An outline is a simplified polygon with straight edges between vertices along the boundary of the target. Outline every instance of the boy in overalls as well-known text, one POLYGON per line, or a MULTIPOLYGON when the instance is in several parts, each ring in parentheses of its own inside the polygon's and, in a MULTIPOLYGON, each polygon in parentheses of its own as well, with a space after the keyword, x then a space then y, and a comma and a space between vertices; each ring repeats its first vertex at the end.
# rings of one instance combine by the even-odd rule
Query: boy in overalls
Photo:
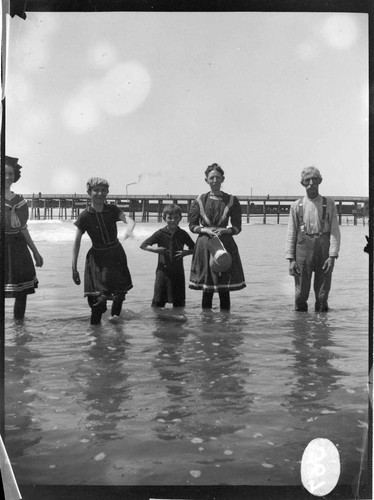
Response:
POLYGON ((340 246, 340 232, 335 203, 333 199, 320 196, 319 191, 319 184, 323 181, 318 169, 314 167, 306 167, 301 174, 301 183, 306 190, 306 196, 296 201, 291 205, 289 218, 287 235, 286 256, 289 261, 289 274, 295 277, 295 310, 300 311, 308 311, 308 306, 307 302, 311 286, 312 273, 314 273, 315 311, 326 312, 328 308, 328 297, 331 286, 331 279, 335 261, 338 257, 340 246))

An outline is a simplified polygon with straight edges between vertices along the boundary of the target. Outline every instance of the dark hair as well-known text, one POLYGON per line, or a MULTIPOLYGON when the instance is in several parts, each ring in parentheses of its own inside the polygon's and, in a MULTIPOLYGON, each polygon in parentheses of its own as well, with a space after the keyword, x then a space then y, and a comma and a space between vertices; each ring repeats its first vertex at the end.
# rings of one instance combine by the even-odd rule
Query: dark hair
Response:
POLYGON ((22 167, 22 166, 18 164, 18 158, 8 157, 10 156, 5 156, 5 165, 6 165, 13 168, 14 174, 14 178, 13 182, 15 183, 16 182, 20 179, 21 175, 20 170, 22 167))
POLYGON ((164 221, 166 217, 168 214, 174 213, 178 214, 182 219, 182 212, 180 206, 176 204, 169 204, 165 206, 163 210, 163 217, 164 221))
POLYGON ((223 176, 224 176, 224 172, 222 168, 216 163, 211 164, 213 165, 208 166, 206 170, 205 171, 205 177, 209 177, 208 176, 211 171, 217 171, 223 176))
POLYGON ((19 164, 13 166, 14 174, 14 182, 16 182, 20 179, 21 175, 20 169, 22 168, 19 164))

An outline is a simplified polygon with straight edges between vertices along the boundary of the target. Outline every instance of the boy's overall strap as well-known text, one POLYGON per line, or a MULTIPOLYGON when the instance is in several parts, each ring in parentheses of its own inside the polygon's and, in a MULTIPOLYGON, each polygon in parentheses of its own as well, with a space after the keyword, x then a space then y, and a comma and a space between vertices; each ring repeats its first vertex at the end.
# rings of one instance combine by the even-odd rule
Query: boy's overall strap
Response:
POLYGON ((299 199, 297 203, 298 203, 298 209, 297 213, 298 217, 299 227, 304 223, 303 218, 303 199, 299 199))
MULTIPOLYGON (((323 233, 327 212, 327 202, 326 197, 322 197, 322 212, 321 225, 322 231, 323 233)), ((298 213, 297 211, 298 216, 299 228, 303 223, 303 200, 299 198, 298 203, 298 213)))
POLYGON ((324 228, 326 216, 327 210, 327 202, 326 197, 322 197, 322 216, 321 223, 322 233, 324 228))

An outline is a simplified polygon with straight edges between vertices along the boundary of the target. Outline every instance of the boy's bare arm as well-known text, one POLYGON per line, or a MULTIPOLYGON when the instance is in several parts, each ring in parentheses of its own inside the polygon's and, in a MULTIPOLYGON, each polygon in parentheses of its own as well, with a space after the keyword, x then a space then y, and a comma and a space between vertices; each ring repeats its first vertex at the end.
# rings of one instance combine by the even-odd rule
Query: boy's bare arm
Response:
POLYGON ((147 251, 160 254, 164 253, 168 250, 164 247, 154 247, 144 242, 140 246, 141 249, 147 251))
POLYGON ((185 257, 185 256, 193 254, 193 250, 189 249, 185 250, 181 250, 176 252, 175 254, 175 258, 177 258, 177 259, 185 257))
POLYGON ((82 231, 78 228, 77 227, 76 234, 73 246, 72 268, 72 277, 74 282, 78 285, 80 284, 80 277, 79 273, 77 269, 77 263, 79 254, 82 235, 82 231))

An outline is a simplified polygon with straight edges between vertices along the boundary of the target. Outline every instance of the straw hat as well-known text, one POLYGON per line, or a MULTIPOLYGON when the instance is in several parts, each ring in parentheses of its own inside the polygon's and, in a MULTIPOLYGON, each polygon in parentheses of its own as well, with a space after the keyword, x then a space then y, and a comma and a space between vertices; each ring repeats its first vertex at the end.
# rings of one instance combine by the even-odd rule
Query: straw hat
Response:
POLYGON ((228 253, 219 237, 213 237, 208 240, 208 248, 211 254, 210 257, 210 267, 213 272, 218 274, 227 271, 231 267, 232 263, 232 256, 228 253))

